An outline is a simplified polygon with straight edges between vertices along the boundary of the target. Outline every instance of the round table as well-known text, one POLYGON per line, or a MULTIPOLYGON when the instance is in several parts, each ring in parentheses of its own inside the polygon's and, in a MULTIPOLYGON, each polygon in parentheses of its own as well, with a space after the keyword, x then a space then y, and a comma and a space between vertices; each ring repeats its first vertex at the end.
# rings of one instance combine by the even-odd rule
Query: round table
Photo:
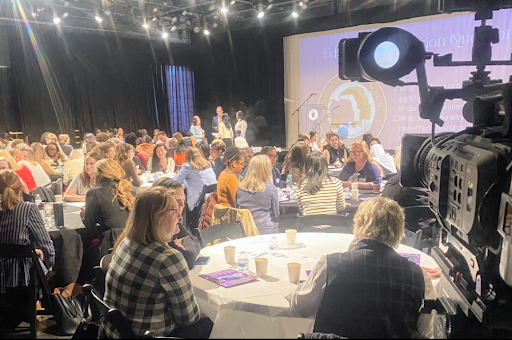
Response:
MULTIPOLYGON (((277 236, 277 240, 285 242, 286 238, 285 234, 262 235, 235 240, 204 248, 200 254, 211 257, 209 264, 204 266, 197 266, 189 272, 196 299, 202 311, 215 323, 210 338, 296 338, 299 333, 313 332, 314 318, 301 318, 289 310, 289 304, 285 297, 295 289, 296 285, 288 282, 287 262, 298 262, 302 264, 301 271, 301 280, 306 280, 306 270, 311 270, 322 255, 347 251, 350 243, 353 239, 353 235, 332 233, 298 233, 296 238, 298 244, 302 244, 300 248, 287 250, 281 249, 277 257, 267 254, 259 255, 265 251, 272 236, 277 236), (268 276, 260 278, 256 281, 233 287, 225 288, 199 277, 199 274, 206 274, 231 267, 224 262, 224 253, 223 248, 229 245, 235 246, 238 255, 240 250, 250 251, 249 271, 255 272, 254 257, 265 257, 269 259, 268 270, 268 276)), ((421 255, 421 266, 428 268, 434 268, 438 266, 434 259, 426 254, 408 246, 400 245, 396 252, 421 255)), ((439 280, 432 280, 435 288, 439 280)))

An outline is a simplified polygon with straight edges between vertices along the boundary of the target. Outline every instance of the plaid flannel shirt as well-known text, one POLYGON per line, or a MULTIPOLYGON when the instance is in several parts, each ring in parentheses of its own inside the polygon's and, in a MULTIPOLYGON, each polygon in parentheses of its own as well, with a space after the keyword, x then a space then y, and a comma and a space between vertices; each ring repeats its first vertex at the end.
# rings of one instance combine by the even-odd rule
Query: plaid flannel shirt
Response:
MULTIPOLYGON (((199 309, 192 290, 187 263, 180 252, 163 243, 154 243, 144 246, 125 238, 121 243, 115 253, 106 276, 106 290, 104 300, 110 307, 121 311, 136 334, 143 335, 145 331, 151 330, 157 336, 168 334, 179 326, 187 326, 193 324, 199 320, 199 309)), ((119 334, 110 324, 101 319, 101 333, 110 338, 119 338, 119 334)))

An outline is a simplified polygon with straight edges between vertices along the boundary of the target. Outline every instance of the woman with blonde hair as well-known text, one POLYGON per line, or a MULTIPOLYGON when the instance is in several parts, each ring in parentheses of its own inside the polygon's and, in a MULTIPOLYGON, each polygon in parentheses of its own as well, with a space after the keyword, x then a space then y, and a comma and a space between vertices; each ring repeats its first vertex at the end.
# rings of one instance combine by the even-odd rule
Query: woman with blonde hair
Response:
POLYGON ((63 197, 64 201, 75 202, 84 202, 86 197, 87 193, 95 183, 95 177, 96 169, 95 171, 96 162, 100 160, 101 156, 96 153, 92 152, 86 156, 82 168, 82 172, 77 174, 69 185, 63 197))
POLYGON ((15 146, 14 152, 14 156, 18 164, 26 166, 30 171, 33 177, 37 187, 41 187, 51 183, 50 179, 43 169, 40 164, 33 160, 34 153, 34 149, 24 143, 20 143, 15 146))
MULTIPOLYGON (((143 190, 137 195, 124 232, 126 236, 118 243, 106 276, 104 302, 121 312, 136 335, 141 336, 149 329, 157 336, 171 336, 181 338, 208 338, 213 325, 208 318, 200 318, 200 311, 194 295, 189 275, 189 270, 184 257, 179 251, 169 246, 173 236, 178 233, 179 210, 174 195, 170 195, 169 190, 160 186, 143 190)), ((100 337, 113 338, 119 335, 111 323, 101 319, 100 337)))
POLYGON ((129 181, 136 187, 140 187, 144 182, 138 177, 137 170, 136 166, 133 160, 134 155, 135 151, 134 147, 130 144, 124 143, 120 143, 116 145, 116 156, 115 158, 119 163, 125 172, 125 179, 129 181))
POLYGON ((48 156, 44 147, 41 143, 37 142, 35 142, 30 145, 30 146, 33 150, 33 160, 40 164, 45 173, 49 176, 53 175, 54 174, 56 170, 51 166, 49 160, 48 161, 48 156))
POLYGON ((13 170, 20 178, 24 182, 27 187, 27 190, 31 190, 36 188, 37 186, 33 176, 29 168, 24 165, 21 165, 17 163, 10 153, 4 150, 0 150, 0 157, 5 159, 9 165, 9 169, 13 170))
POLYGON ((350 182, 360 182, 358 186, 361 189, 372 189, 372 182, 376 181, 381 182, 382 180, 383 172, 378 163, 374 160, 369 151, 368 144, 364 141, 360 140, 352 144, 350 156, 338 177, 342 181, 344 186, 350 186, 350 182))
POLYGON ((246 174, 239 186, 236 192, 235 205, 237 208, 248 209, 251 213, 256 226, 261 234, 279 233, 277 218, 279 215, 279 205, 277 189, 270 181, 272 170, 272 165, 269 158, 265 155, 260 154, 252 158, 248 165, 246 174))
POLYGON ((194 147, 188 147, 186 150, 185 161, 180 170, 173 179, 181 184, 184 184, 187 189, 187 196, 188 208, 191 212, 198 202, 198 201, 203 190, 203 186, 207 186, 218 183, 210 163, 203 157, 201 155, 198 149, 194 147))
POLYGON ((124 228, 131 209, 133 207, 134 199, 133 185, 125 179, 125 172, 117 161, 108 158, 100 160, 96 163, 95 172, 96 186, 88 190, 85 201, 86 205, 84 221, 84 225, 88 231, 89 241, 97 237, 107 230, 114 228, 124 228), (97 224, 100 226, 98 231, 97 224))
MULTIPOLYGON (((55 253, 53 243, 46 229, 40 213, 35 204, 22 201, 22 183, 18 175, 11 170, 1 170, 0 175, 0 194, 2 198, 0 202, 0 244, 18 244, 22 245, 33 244, 36 253, 46 268, 50 269, 55 263, 55 253)), ((23 261, 16 259, 0 261, 0 310, 0 314, 2 318, 1 333, 7 333, 19 325, 24 319, 26 313, 30 308, 30 289, 29 285, 31 261, 23 261)))
POLYGON ((84 162, 84 155, 80 149, 70 151, 72 152, 69 155, 69 160, 64 164, 63 183, 68 185, 73 178, 82 171, 84 162))

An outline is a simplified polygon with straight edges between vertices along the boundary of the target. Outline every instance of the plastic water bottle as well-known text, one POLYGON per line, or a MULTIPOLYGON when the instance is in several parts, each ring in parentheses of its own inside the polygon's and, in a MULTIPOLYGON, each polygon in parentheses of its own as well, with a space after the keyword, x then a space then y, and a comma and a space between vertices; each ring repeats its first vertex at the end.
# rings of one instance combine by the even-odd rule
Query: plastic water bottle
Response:
POLYGON ((340 160, 338 157, 334 163, 334 168, 338 169, 341 168, 341 164, 342 165, 340 160))
POLYGON ((272 238, 269 243, 269 253, 272 255, 276 255, 278 252, 279 247, 279 243, 276 237, 277 236, 272 236, 272 238))
POLYGON ((42 202, 41 196, 38 194, 36 194, 35 199, 36 206, 39 207, 39 206, 42 202))
POLYGON ((291 193, 293 189, 293 182, 292 175, 290 174, 287 175, 286 184, 286 192, 291 193))
POLYGON ((276 178, 276 187, 279 188, 280 188, 280 179, 278 178, 276 178))
POLYGON ((249 260, 247 256, 245 251, 241 251, 239 256, 238 259, 238 271, 244 273, 248 272, 249 270, 249 260))

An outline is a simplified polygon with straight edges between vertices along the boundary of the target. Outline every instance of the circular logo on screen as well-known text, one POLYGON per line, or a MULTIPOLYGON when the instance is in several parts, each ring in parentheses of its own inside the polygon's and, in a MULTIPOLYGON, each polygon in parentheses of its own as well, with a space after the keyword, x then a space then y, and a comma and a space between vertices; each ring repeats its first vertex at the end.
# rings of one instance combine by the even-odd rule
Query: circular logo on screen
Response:
POLYGON ((312 121, 316 120, 318 118, 319 114, 318 110, 314 109, 311 109, 308 114, 309 119, 312 121))
POLYGON ((319 97, 319 104, 324 104, 327 108, 328 112, 332 112, 322 124, 321 128, 324 133, 328 131, 334 131, 338 133, 342 139, 346 139, 349 143, 359 139, 365 133, 370 132, 377 137, 382 130, 386 121, 387 109, 386 99, 380 84, 376 82, 361 83, 355 82, 343 81, 336 75, 330 79, 324 87, 319 97))

